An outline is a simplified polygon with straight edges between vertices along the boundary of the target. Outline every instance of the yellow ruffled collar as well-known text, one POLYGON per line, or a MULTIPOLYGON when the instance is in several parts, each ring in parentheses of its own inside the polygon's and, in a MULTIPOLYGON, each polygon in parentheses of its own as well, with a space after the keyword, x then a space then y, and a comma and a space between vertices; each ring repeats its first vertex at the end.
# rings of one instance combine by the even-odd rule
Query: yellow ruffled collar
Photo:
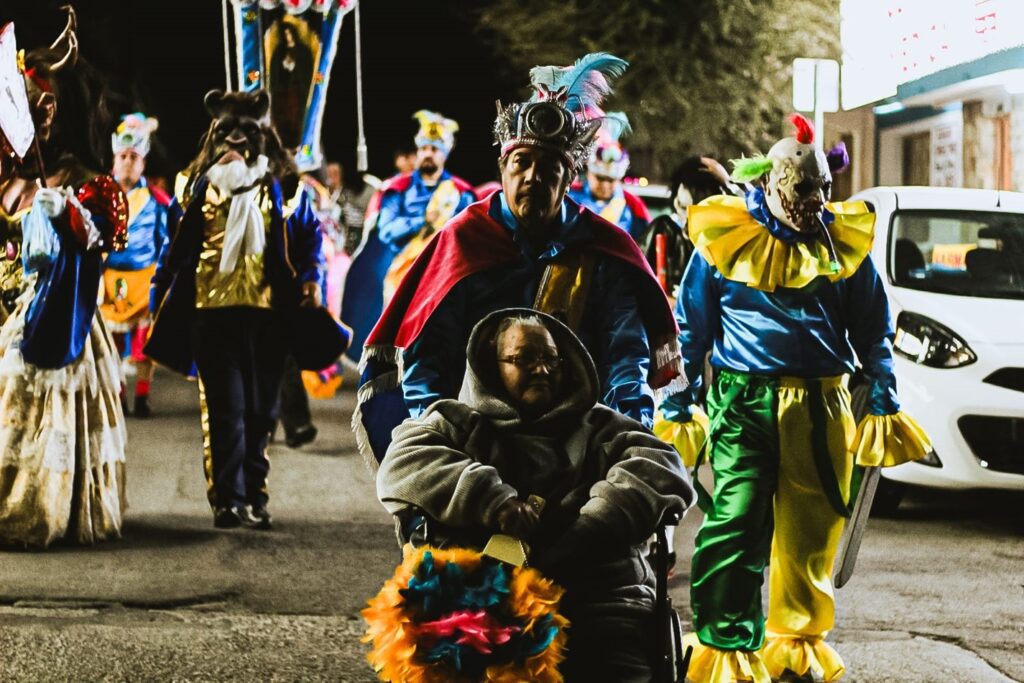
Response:
POLYGON ((770 293, 777 288, 802 288, 821 276, 837 281, 850 277, 857 269, 870 251, 873 243, 875 214, 871 213, 863 201, 828 203, 827 208, 836 217, 829 229, 839 264, 839 272, 832 272, 828 251, 821 242, 788 244, 776 238, 749 214, 742 198, 730 196, 714 196, 688 208, 688 228, 690 238, 698 252, 726 278, 770 293))

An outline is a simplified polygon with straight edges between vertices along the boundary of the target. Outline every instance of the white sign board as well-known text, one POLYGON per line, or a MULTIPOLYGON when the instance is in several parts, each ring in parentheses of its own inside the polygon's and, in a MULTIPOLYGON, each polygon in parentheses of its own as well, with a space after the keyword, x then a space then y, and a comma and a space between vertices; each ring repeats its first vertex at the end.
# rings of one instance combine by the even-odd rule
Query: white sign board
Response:
POLYGON ((35 133, 31 115, 23 76, 17 67, 17 51, 13 23, 8 23, 0 31, 0 130, 17 156, 23 159, 30 148, 35 133))
POLYGON ((963 153, 962 136, 963 130, 962 119, 954 121, 946 121, 932 127, 930 131, 930 160, 929 185, 936 187, 963 187, 963 153))
POLYGON ((1024 0, 840 0, 840 29, 843 53, 843 108, 849 109, 895 95, 897 86, 959 64, 963 64, 1000 51, 1024 45, 1024 0))
POLYGON ((836 112, 839 108, 839 64, 834 60, 797 58, 793 62, 793 106, 795 110, 808 112, 818 110, 826 112, 836 112))

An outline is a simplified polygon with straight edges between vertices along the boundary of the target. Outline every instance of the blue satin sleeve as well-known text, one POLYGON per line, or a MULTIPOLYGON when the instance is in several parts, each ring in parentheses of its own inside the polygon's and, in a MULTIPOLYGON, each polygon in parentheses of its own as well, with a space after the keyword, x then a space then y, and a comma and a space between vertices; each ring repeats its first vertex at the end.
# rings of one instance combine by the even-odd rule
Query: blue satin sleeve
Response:
POLYGON ((873 415, 892 415, 900 410, 896 392, 896 383, 893 366, 893 343, 895 332, 887 300, 881 279, 869 255, 854 274, 847 280, 846 303, 846 316, 849 338, 861 364, 869 392, 867 406, 868 412, 873 415))
POLYGON ((456 215, 463 210, 476 201, 475 195, 471 192, 462 192, 460 196, 460 200, 453 215, 456 215))
MULTIPOLYGON (((67 228, 53 223, 34 207, 25 221, 44 221, 57 234, 57 244, 49 263, 38 262, 39 268, 35 294, 26 313, 25 324, 20 349, 25 361, 41 368, 53 369, 63 367, 71 363, 81 355, 88 338, 97 306, 97 294, 102 268, 102 258, 99 251, 86 251, 71 234, 67 228)), ((94 219, 98 225, 104 220, 98 214, 94 219)), ((66 221, 66 212, 58 221, 66 221)))
POLYGON ((649 221, 637 215, 633 214, 631 210, 627 209, 630 213, 629 230, 630 235, 638 242, 640 242, 644 236, 650 224, 649 221))
POLYGON ((377 225, 379 238, 395 252, 399 251, 404 245, 424 224, 423 216, 402 216, 404 202, 402 193, 392 191, 385 194, 381 202, 377 225))
POLYGON ((290 260, 296 271, 297 278, 300 283, 317 282, 323 290, 325 283, 325 262, 322 246, 322 233, 319 220, 311 206, 308 193, 302 193, 297 206, 287 220, 287 229, 290 237, 288 247, 290 260))
POLYGON ((154 262, 159 262, 159 258, 167 248, 169 243, 168 222, 169 212, 170 208, 166 206, 158 206, 157 217, 154 235, 154 262))
POLYGON ((593 287, 592 291, 601 297, 600 305, 605 314, 603 318, 603 337, 604 359, 598 359, 597 364, 602 381, 602 403, 611 408, 640 422, 649 428, 653 425, 654 403, 653 393, 646 380, 650 358, 650 350, 644 326, 640 318, 636 299, 627 274, 615 262, 607 261, 601 276, 603 287, 593 287))
POLYGON ((442 398, 453 398, 458 396, 464 376, 466 357, 467 333, 472 326, 466 320, 468 280, 464 280, 453 287, 431 315, 418 337, 403 353, 404 372, 402 378, 403 398, 411 417, 418 417, 434 402, 442 398))
POLYGON ((689 261, 680 284, 674 311, 677 324, 680 330, 679 337, 682 357, 684 377, 688 384, 685 389, 667 396, 659 406, 665 419, 686 423, 691 417, 691 407, 697 403, 702 388, 706 354, 711 350, 717 336, 721 316, 720 301, 721 295, 713 270, 702 256, 695 254, 689 261))
POLYGON ((157 255, 157 269, 151 281, 150 292, 150 312, 155 314, 158 310, 163 299, 173 279, 174 274, 168 264, 168 256, 171 244, 177 232, 183 213, 183 209, 175 198, 165 212, 164 237, 157 255))

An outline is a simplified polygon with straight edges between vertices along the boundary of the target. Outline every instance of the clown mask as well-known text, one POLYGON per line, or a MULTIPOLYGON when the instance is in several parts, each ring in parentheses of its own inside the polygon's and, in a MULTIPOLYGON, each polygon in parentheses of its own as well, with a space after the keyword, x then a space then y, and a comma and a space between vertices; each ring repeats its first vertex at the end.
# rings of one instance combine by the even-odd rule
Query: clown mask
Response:
POLYGON ((796 137, 785 138, 776 143, 769 151, 768 158, 773 162, 765 183, 765 195, 768 208, 779 221, 799 231, 812 232, 818 229, 825 203, 830 199, 832 179, 828 161, 824 152, 813 144, 813 129, 803 116, 795 115, 792 119, 797 128, 796 137))

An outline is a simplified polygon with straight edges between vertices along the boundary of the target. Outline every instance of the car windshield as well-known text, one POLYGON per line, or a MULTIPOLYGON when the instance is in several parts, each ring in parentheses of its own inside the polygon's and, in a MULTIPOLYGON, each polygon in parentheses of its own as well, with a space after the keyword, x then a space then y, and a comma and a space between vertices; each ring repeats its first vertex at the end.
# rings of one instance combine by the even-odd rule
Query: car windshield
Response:
POLYGON ((1012 298, 1024 298, 1024 214, 975 211, 906 210, 895 213, 890 235, 889 252, 889 268, 894 284, 904 287, 963 296, 1012 298))

